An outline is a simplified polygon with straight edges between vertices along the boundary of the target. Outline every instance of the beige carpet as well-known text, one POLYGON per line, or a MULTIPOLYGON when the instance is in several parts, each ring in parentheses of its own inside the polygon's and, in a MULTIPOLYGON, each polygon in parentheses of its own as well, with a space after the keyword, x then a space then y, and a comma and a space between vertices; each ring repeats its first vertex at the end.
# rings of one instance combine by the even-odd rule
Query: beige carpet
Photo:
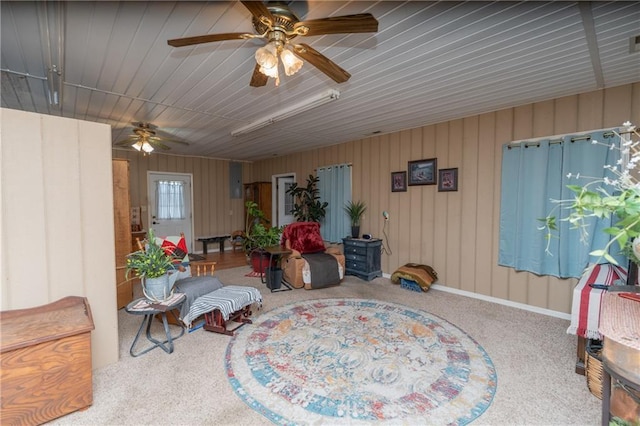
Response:
MULTIPOLYGON (((426 294, 405 290, 384 277, 368 282, 347 276, 339 287, 308 291, 302 289, 271 294, 259 278, 245 277, 248 267, 220 271, 216 274, 224 284, 252 285, 260 290, 264 299, 263 310, 255 313, 256 318, 264 311, 296 301, 323 298, 348 297, 385 300, 424 310, 441 317, 461 328, 478 342, 489 353, 497 372, 497 389, 493 403, 472 425, 596 425, 600 423, 600 401, 588 391, 584 377, 574 373, 576 337, 565 334, 569 321, 430 289, 426 294)), ((176 341, 174 354, 167 354, 159 348, 137 358, 129 356, 129 347, 142 318, 120 310, 119 314, 120 362, 94 372, 94 404, 85 411, 73 413, 56 420, 50 424, 109 425, 267 425, 272 423, 251 409, 235 395, 225 375, 224 357, 229 337, 200 330, 187 334, 176 341)), ((426 417, 423 424, 431 424, 426 417)))

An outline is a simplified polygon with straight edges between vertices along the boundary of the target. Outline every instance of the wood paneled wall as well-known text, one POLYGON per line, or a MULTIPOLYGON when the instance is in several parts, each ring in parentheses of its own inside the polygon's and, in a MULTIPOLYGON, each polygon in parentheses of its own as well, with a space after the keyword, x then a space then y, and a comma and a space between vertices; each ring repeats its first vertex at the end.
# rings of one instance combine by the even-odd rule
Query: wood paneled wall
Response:
MULTIPOLYGON (((238 229, 244 229, 244 212, 242 199, 232 199, 229 188, 229 161, 196 157, 179 156, 163 154, 155 151, 152 155, 144 156, 135 151, 113 150, 113 158, 122 158, 130 160, 131 207, 144 206, 147 210, 142 212, 142 218, 144 229, 148 229, 148 218, 147 171, 193 174, 193 199, 194 239, 199 236, 214 235, 229 233, 238 229)), ((243 163, 243 182, 252 182, 252 170, 251 163, 243 163)), ((201 246, 197 245, 192 250, 200 252, 201 246)))
POLYGON ((383 272, 389 275, 398 267, 408 262, 430 264, 439 274, 439 284, 467 291, 565 313, 570 313, 571 294, 576 281, 537 276, 497 265, 501 172, 501 146, 509 141, 618 126, 628 120, 640 124, 640 83, 635 83, 459 119, 418 128, 354 141, 311 151, 257 162, 252 166, 255 180, 270 180, 272 174, 295 172, 299 182, 318 167, 347 162, 352 163, 353 198, 366 201, 368 208, 360 231, 382 238, 388 251, 382 255, 383 272), (438 192, 436 186, 409 186, 407 192, 391 192, 391 172, 407 170, 407 161, 436 157, 438 168, 459 168, 458 192, 438 192), (390 219, 386 226, 382 217, 383 210, 389 211, 390 219))
POLYGON ((111 150, 111 129, 108 125, 2 108, 0 112, 1 119, 0 154, 0 179, 2 183, 0 244, 1 310, 11 310, 41 306, 68 296, 87 296, 92 312, 95 328, 91 334, 92 364, 95 369, 118 361, 119 351, 116 290, 111 150))

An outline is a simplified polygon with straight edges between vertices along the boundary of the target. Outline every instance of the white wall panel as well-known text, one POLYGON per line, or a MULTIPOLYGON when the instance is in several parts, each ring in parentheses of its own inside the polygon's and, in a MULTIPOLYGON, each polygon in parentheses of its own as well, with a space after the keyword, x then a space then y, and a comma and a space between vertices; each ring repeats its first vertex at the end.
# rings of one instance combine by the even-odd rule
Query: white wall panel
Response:
POLYGON ((92 332, 92 356, 93 368, 98 368, 117 361, 119 352, 117 324, 111 159, 111 129, 106 125, 6 109, 2 109, 1 151, 2 203, 2 293, 1 310, 9 310, 40 306, 71 295, 88 297, 96 329, 92 332))

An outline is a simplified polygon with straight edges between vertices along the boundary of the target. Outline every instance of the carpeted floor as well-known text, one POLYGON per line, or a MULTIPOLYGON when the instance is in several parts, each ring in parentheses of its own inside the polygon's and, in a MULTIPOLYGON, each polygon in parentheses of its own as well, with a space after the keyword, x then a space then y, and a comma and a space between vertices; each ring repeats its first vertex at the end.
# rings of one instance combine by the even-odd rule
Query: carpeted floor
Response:
MULTIPOLYGON (((348 275, 340 286, 317 290, 299 290, 271 293, 258 278, 246 277, 248 266, 216 272, 217 277, 225 284, 250 285, 260 289, 264 298, 263 308, 253 314, 257 325, 261 316, 277 308, 306 300, 343 298, 366 299, 405 306, 416 312, 437 315, 470 335, 489 354, 498 378, 494 398, 490 405, 472 424, 478 425, 596 425, 600 423, 600 401, 589 392, 584 377, 574 373, 576 338, 566 334, 569 321, 439 291, 433 289, 425 293, 411 292, 380 277, 368 283, 348 275)), ((129 356, 129 347, 142 318, 119 312, 120 361, 94 372, 94 403, 90 408, 55 420, 50 424, 107 425, 263 425, 273 424, 267 417, 252 409, 236 393, 226 374, 224 358, 231 338, 199 329, 186 334, 175 342, 175 351, 171 355, 157 349, 137 358, 129 356)), ((426 415, 420 424, 441 424, 426 415)), ((243 329, 250 333, 252 325, 247 325, 243 329)))

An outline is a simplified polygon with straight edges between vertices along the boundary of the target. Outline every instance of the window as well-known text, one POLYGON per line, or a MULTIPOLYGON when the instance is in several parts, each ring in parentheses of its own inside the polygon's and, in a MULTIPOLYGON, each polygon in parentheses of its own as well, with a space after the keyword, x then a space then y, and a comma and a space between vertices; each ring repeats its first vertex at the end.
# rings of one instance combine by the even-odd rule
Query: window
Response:
POLYGON ((293 186, 293 182, 285 182, 284 189, 284 212, 288 215, 292 214, 292 213, 294 209, 294 199, 293 195, 289 191, 292 186, 293 186))
POLYGON ((158 181, 156 188, 156 206, 157 218, 162 220, 185 219, 184 189, 185 183, 181 181, 158 181))
MULTIPOLYGON (((620 138, 612 132, 597 131, 587 135, 569 135, 558 138, 506 144, 503 148, 501 190, 499 254, 498 264, 542 275, 551 275, 562 278, 580 277, 587 264, 598 259, 588 254, 595 249, 604 247, 610 238, 603 230, 611 225, 611 219, 590 218, 585 229, 589 239, 581 242, 581 233, 567 221, 558 221, 558 234, 549 241, 549 252, 546 251, 547 245, 546 232, 539 230, 541 223, 539 219, 548 216, 557 204, 551 201, 570 199, 574 196, 566 185, 583 185, 589 181, 614 177, 603 166, 616 163, 619 157, 619 150, 613 150, 605 146, 592 144, 593 140, 610 144, 619 144, 620 138), (577 182, 574 177, 578 174, 584 178, 577 182)), ((564 216, 563 212, 554 212, 558 219, 564 216)), ((619 253, 609 253, 615 257, 619 253)))

